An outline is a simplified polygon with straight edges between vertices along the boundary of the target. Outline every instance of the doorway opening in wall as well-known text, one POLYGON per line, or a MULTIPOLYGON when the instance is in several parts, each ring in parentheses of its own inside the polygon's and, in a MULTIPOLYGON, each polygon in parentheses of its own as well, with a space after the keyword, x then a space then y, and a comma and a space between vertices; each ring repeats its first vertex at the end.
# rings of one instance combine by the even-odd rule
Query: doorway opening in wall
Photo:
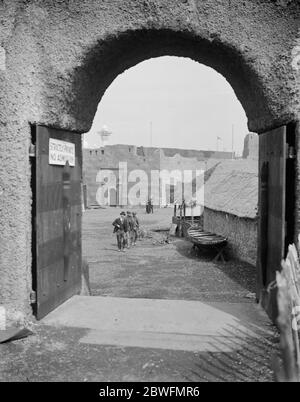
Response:
POLYGON ((231 87, 223 77, 210 68, 186 58, 170 57, 158 57, 141 63, 118 76, 106 92, 100 103, 90 132, 81 136, 77 133, 38 125, 32 126, 32 143, 36 148, 32 160, 33 215, 32 222, 32 301, 35 315, 41 318, 80 290, 81 256, 89 265, 91 292, 93 296, 130 299, 235 302, 251 299, 260 297, 274 278, 277 265, 294 236, 296 128, 293 124, 259 135, 248 133, 246 116, 231 87), (128 211, 130 216, 136 213, 139 223, 137 238, 122 236, 119 244, 112 222, 128 211), (197 246, 214 239, 225 239, 224 250, 197 246), (69 163, 64 165, 59 159, 61 148, 69 163), (225 261, 213 261, 215 256, 224 257, 225 261), (260 220, 256 215, 260 203, 260 220), (83 250, 81 255, 81 233, 83 250), (82 221, 82 203, 84 208, 82 221))
POLYGON ((83 258, 89 263, 91 292, 93 296, 150 299, 220 301, 241 302, 255 297, 256 279, 258 179, 258 134, 248 132, 246 115, 229 83, 214 70, 187 58, 171 57, 159 57, 142 62, 119 75, 107 90, 98 107, 91 130, 83 136, 83 184, 85 191, 85 210, 83 214, 83 258), (124 251, 118 242, 112 223, 119 217, 121 212, 136 213, 139 223, 138 238, 126 239, 124 251), (187 231, 191 225, 200 237, 209 232, 197 246, 187 231), (226 240, 221 248, 209 247, 212 234, 226 240), (220 251, 224 261, 214 260, 220 251), (146 210, 150 199, 154 210, 146 210))
MULTIPOLYGON (((246 114, 227 81, 212 69, 185 58, 161 57, 140 63, 116 78, 101 100, 91 131, 81 136, 77 133, 38 125, 32 127, 32 142, 35 148, 32 166, 33 218, 32 222, 33 252, 33 307, 37 318, 41 318, 62 304, 57 316, 45 322, 95 330, 83 342, 100 345, 127 346, 198 352, 231 352, 234 342, 243 339, 253 355, 258 352, 252 348, 256 341, 253 331, 260 323, 250 303, 255 304, 257 283, 263 291, 273 279, 276 263, 281 260, 285 248, 294 235, 293 214, 295 203, 295 127, 291 125, 259 136, 248 132, 246 114), (84 282, 89 278, 84 295, 77 296, 68 303, 62 303, 81 291, 82 266, 86 268, 84 282), (209 247, 216 239, 221 242, 222 248, 209 247), (257 215, 258 202, 261 208, 259 221, 257 215), (120 213, 126 214, 126 224, 120 213), (67 156, 66 163, 59 158, 67 156), (132 219, 135 212, 138 222, 132 219)), ((259 364, 253 375, 257 378, 261 374, 259 364)))

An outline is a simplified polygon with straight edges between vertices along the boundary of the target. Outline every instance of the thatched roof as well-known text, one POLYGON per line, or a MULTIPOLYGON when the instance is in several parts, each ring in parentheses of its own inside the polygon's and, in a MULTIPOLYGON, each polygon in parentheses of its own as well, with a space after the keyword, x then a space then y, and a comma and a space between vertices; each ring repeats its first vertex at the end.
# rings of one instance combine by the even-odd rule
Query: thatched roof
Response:
POLYGON ((258 162, 253 160, 244 160, 239 160, 225 161, 218 164, 208 179, 205 184, 205 207, 213 210, 220 211, 235 215, 239 217, 256 218, 258 199, 258 162))

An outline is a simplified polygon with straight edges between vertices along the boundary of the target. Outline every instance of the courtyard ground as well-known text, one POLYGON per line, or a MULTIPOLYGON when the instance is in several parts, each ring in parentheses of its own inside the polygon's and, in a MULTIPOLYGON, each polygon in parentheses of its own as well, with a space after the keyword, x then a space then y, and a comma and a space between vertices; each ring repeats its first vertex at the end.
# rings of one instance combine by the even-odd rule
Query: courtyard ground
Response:
POLYGON ((75 297, 52 313, 43 321, 33 325, 34 335, 25 339, 0 346, 0 380, 5 381, 201 381, 273 381, 271 362, 277 348, 276 331, 253 298, 255 287, 255 268, 247 264, 233 261, 213 263, 211 255, 197 256, 191 253, 191 244, 184 239, 172 238, 167 244, 165 230, 170 228, 172 209, 157 209, 153 215, 146 215, 143 210, 137 211, 146 235, 134 248, 122 253, 117 253, 116 240, 112 233, 112 221, 121 211, 116 208, 86 210, 83 219, 83 254, 89 265, 92 297, 83 296, 75 297))
POLYGON ((164 231, 170 228, 173 212, 171 208, 156 209, 154 214, 145 214, 144 210, 137 211, 142 226, 148 235, 134 247, 123 254, 118 253, 116 245, 116 239, 113 233, 112 221, 119 215, 120 210, 116 208, 108 208, 106 209, 90 210, 85 213, 83 229, 83 253, 90 266, 90 280, 93 295, 120 297, 187 300, 230 302, 254 302, 246 296, 255 291, 256 278, 255 267, 243 262, 212 263, 213 255, 206 255, 199 259, 191 250, 191 243, 179 238, 170 237, 170 244, 163 243, 165 236, 164 231))

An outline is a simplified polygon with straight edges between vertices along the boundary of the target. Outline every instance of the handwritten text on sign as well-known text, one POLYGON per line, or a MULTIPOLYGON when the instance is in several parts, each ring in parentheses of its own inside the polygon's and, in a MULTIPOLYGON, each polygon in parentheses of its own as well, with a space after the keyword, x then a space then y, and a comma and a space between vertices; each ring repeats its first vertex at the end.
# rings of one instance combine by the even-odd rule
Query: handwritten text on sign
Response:
POLYGON ((65 165, 68 160, 70 166, 75 166, 75 144, 68 142, 50 138, 49 141, 49 164, 56 165, 65 165))

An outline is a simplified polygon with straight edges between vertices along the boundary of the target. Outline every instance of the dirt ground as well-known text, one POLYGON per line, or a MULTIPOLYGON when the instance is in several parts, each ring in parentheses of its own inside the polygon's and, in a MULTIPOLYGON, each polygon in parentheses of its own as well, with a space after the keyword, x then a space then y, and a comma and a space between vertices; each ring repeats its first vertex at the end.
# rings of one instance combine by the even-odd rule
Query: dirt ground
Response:
POLYGON ((92 295, 140 298, 235 302, 254 302, 246 296, 255 291, 255 268, 247 263, 230 261, 223 263, 211 263, 214 255, 209 254, 198 256, 192 250, 191 243, 185 240, 174 237, 170 237, 170 244, 162 243, 166 238, 164 231, 169 229, 171 224, 173 210, 168 208, 155 210, 154 214, 147 215, 143 210, 137 211, 142 227, 147 233, 146 237, 134 247, 122 254, 117 251, 115 234, 113 235, 112 221, 119 215, 121 210, 114 208, 90 210, 85 213, 83 227, 83 255, 89 264, 92 295))
MULTIPOLYGON (((229 353, 195 352, 176 350, 82 344, 79 340, 88 332, 84 328, 61 328, 37 323, 32 326, 34 335, 22 340, 0 345, 0 381, 176 381, 189 381, 198 382, 215 381, 224 382, 273 381, 271 362, 277 348, 277 335, 272 325, 268 324, 269 335, 260 337, 259 341, 250 338, 242 349, 229 353)), ((83 221, 83 256, 89 262, 91 290, 93 295, 131 298, 185 300, 195 300, 207 302, 221 302, 225 310, 229 306, 237 306, 241 303, 248 303, 250 316, 259 312, 252 295, 255 290, 255 268, 245 263, 230 261, 223 263, 213 263, 211 255, 197 256, 191 252, 191 244, 183 239, 171 238, 169 243, 165 243, 166 235, 164 231, 170 227, 172 209, 156 210, 153 215, 146 215, 143 210, 138 211, 141 223, 147 234, 135 247, 123 253, 117 253, 116 240, 112 232, 112 221, 120 213, 119 209, 109 208, 85 211, 83 221)))

